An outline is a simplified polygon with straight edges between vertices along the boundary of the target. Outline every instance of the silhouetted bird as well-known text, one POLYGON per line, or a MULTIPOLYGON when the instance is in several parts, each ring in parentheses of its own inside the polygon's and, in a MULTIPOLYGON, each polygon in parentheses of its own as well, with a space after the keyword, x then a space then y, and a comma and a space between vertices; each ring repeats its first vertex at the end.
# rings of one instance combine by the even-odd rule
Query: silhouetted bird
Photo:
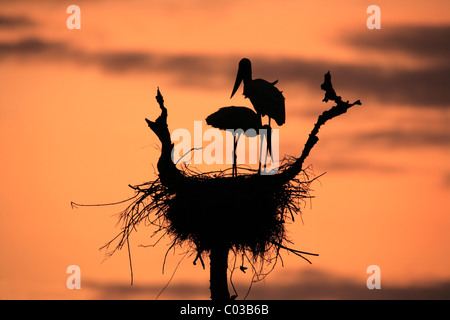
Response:
POLYGON ((283 125, 285 122, 285 99, 281 92, 275 86, 278 80, 272 83, 262 79, 252 79, 252 69, 250 59, 244 58, 239 62, 239 66, 237 75, 233 90, 230 98, 232 98, 239 87, 241 82, 243 82, 243 95, 250 100, 257 113, 262 116, 268 115, 269 119, 269 127, 270 125, 270 119, 273 118, 279 126, 283 125))
MULTIPOLYGON (((207 124, 215 128, 222 130, 233 129, 233 130, 240 129, 244 130, 244 132, 249 129, 253 129, 257 130, 262 127, 261 120, 260 116, 252 110, 246 107, 232 106, 227 107, 223 107, 206 118, 207 124)), ((247 134, 251 134, 250 132, 247 134)))
MULTIPOLYGON (((252 110, 246 107, 232 106, 227 107, 223 107, 206 118, 206 123, 217 129, 224 130, 233 130, 234 141, 233 150, 233 175, 237 176, 236 155, 236 149, 239 138, 242 133, 250 138, 260 134, 259 129, 266 129, 267 135, 268 144, 267 145, 268 152, 271 152, 271 129, 269 125, 262 125, 260 116, 252 110), (253 129, 255 130, 248 130, 253 129)), ((260 153, 262 147, 263 135, 261 136, 260 153)), ((258 166, 262 166, 260 162, 258 166)))

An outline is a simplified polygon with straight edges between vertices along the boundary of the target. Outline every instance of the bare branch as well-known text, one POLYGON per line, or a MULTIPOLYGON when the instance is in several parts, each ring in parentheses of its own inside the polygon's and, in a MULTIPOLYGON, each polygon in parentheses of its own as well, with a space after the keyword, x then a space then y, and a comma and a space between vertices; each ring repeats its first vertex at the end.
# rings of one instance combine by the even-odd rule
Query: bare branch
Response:
POLYGON ((164 100, 158 87, 156 99, 161 109, 161 114, 155 121, 151 121, 146 118, 145 120, 150 128, 158 137, 162 144, 161 154, 157 166, 161 183, 165 186, 174 190, 180 187, 183 183, 185 177, 183 175, 176 167, 172 160, 172 151, 174 146, 171 140, 167 122, 167 117, 168 115, 166 107, 164 105, 164 100))
POLYGON ((293 164, 283 171, 278 174, 282 181, 285 182, 291 180, 300 173, 304 162, 319 139, 317 136, 320 129, 326 122, 346 112, 350 108, 355 105, 361 105, 361 102, 358 100, 352 103, 344 102, 336 93, 332 85, 330 71, 324 77, 324 82, 321 86, 321 89, 325 91, 325 96, 323 100, 324 102, 328 102, 330 100, 336 102, 336 105, 321 114, 309 135, 301 155, 293 164))

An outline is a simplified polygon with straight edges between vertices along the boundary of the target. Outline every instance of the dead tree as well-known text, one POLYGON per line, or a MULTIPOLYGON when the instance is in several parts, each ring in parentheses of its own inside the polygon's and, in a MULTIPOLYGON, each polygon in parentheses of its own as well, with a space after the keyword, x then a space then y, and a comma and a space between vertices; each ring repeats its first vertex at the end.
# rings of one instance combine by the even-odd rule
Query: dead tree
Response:
POLYGON ((161 154, 157 164, 158 179, 140 185, 130 186, 136 193, 131 203, 121 214, 122 228, 119 234, 104 246, 107 249, 115 243, 110 255, 128 243, 129 237, 136 225, 142 222, 156 227, 154 234, 170 235, 172 242, 169 250, 177 246, 188 246, 195 254, 195 264, 199 259, 204 267, 203 258, 210 257, 210 282, 211 300, 222 301, 230 299, 227 270, 229 253, 240 254, 252 263, 253 271, 258 272, 253 266, 259 262, 262 265, 276 261, 282 250, 287 250, 310 262, 304 255, 318 255, 290 248, 285 229, 285 221, 292 220, 301 212, 299 200, 310 198, 310 183, 315 180, 304 166, 304 162, 317 142, 320 128, 328 121, 344 113, 353 106, 361 104, 359 100, 352 103, 343 101, 333 89, 330 73, 328 71, 320 88, 325 91, 324 102, 332 101, 336 104, 319 116, 303 148, 300 157, 288 159, 281 164, 277 173, 273 175, 261 175, 257 172, 235 175, 228 174, 224 171, 201 173, 192 171, 188 168, 178 168, 172 160, 173 145, 167 123, 168 114, 163 97, 158 89, 156 99, 161 110, 160 116, 154 121, 145 119, 148 125, 161 142, 161 154))
MULTIPOLYGON (((167 110, 164 105, 164 100, 158 89, 156 98, 161 109, 161 115, 153 122, 146 119, 150 128, 158 137, 162 144, 161 155, 158 164, 159 177, 161 184, 170 189, 173 194, 182 193, 188 193, 187 201, 201 202, 207 200, 207 196, 216 192, 214 199, 218 200, 217 207, 229 201, 240 206, 250 201, 250 205, 244 205, 244 210, 236 208, 227 208, 247 217, 243 227, 232 225, 223 220, 232 220, 234 216, 228 216, 230 211, 214 214, 214 201, 210 206, 210 214, 215 218, 201 217, 196 219, 194 228, 188 232, 194 243, 199 254, 204 251, 209 252, 210 264, 210 287, 212 300, 225 300, 230 298, 227 282, 228 253, 231 248, 244 249, 248 247, 255 256, 264 254, 270 246, 275 246, 278 255, 280 248, 287 249, 282 243, 284 239, 284 228, 280 228, 279 224, 285 221, 284 211, 298 211, 299 208, 292 208, 290 201, 294 196, 301 196, 306 197, 308 189, 304 182, 292 187, 299 192, 286 192, 291 188, 293 182, 303 169, 303 165, 310 152, 317 142, 319 129, 328 121, 346 112, 350 107, 361 104, 359 100, 352 103, 344 102, 335 92, 332 86, 330 73, 328 72, 321 87, 325 92, 324 102, 331 100, 337 104, 321 114, 308 137, 300 157, 282 167, 279 173, 272 175, 264 175, 254 174, 235 177, 202 177, 186 175, 176 167, 171 158, 173 146, 167 124, 167 110), (251 230, 251 224, 256 222, 260 219, 267 220, 257 226, 264 227, 261 243, 251 243, 251 237, 262 237, 251 230), (287 193, 286 199, 281 199, 281 203, 267 203, 272 201, 263 201, 266 195, 272 200, 283 193, 287 193), (192 187, 196 188, 197 192, 185 192, 192 187), (239 236, 229 236, 229 233, 235 233, 239 236), (251 194, 257 185, 257 192, 251 194), (268 205, 265 211, 261 205, 268 205), (252 215, 245 211, 253 211, 252 215), (263 213, 269 218, 262 217, 263 213), (244 187, 237 186, 244 183, 244 187)), ((182 241, 186 235, 173 224, 177 225, 182 218, 168 216, 174 232, 182 241)), ((300 255, 308 253, 290 249, 300 255)), ((235 219, 235 223, 242 223, 242 219, 235 219)), ((311 181, 306 181, 307 186, 311 181)), ((180 226, 181 230, 186 226, 180 226)))

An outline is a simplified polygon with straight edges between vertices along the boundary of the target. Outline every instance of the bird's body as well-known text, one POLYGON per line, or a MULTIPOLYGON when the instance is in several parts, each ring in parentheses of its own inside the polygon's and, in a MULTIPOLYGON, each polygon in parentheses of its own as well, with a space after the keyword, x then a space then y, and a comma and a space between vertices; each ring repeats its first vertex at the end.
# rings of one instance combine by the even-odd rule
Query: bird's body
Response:
MULTIPOLYGON (((256 112, 246 107, 224 107, 220 109, 206 118, 206 122, 213 127, 223 130, 233 130, 234 138, 233 159, 233 175, 237 176, 236 157, 236 147, 240 134, 243 133, 248 136, 254 136, 259 134, 261 138, 260 151, 260 157, 261 155, 262 142, 265 135, 267 139, 267 146, 266 161, 268 153, 272 156, 271 147, 271 136, 272 130, 270 126, 270 119, 274 119, 279 126, 285 124, 285 99, 281 91, 275 87, 276 81, 271 83, 262 79, 252 79, 252 71, 250 59, 244 58, 239 63, 239 67, 231 97, 235 94, 242 81, 243 83, 243 95, 250 100, 256 112), (268 125, 262 125, 261 117, 266 115, 270 118, 268 125), (267 129, 260 132, 259 129, 267 129), (243 131, 236 131, 241 128, 243 131)), ((261 157, 259 163, 259 172, 261 172, 261 157)))
POLYGON ((255 79, 244 83, 244 89, 243 93, 246 98, 249 98, 257 113, 263 116, 267 116, 270 118, 274 119, 279 126, 283 125, 285 122, 285 99, 281 92, 274 86, 274 84, 262 79, 255 79))
POLYGON ((245 135, 249 135, 253 134, 247 129, 252 129, 257 130, 262 127, 261 120, 260 116, 252 110, 245 107, 233 106, 223 107, 214 113, 210 115, 206 118, 206 123, 211 126, 218 129, 223 130, 233 130, 242 129, 245 135))
POLYGON ((252 79, 251 61, 245 58, 240 61, 237 75, 231 98, 235 94, 242 81, 243 83, 243 95, 247 98, 249 98, 254 108, 259 115, 268 117, 274 119, 279 126, 283 125, 285 122, 285 99, 281 91, 275 87, 276 81, 272 83, 262 79, 252 79))
MULTIPOLYGON (((261 135, 261 141, 264 135, 267 135, 268 147, 267 145, 268 150, 271 150, 271 128, 267 125, 262 125, 260 115, 256 113, 252 110, 246 107, 234 106, 229 106, 227 107, 223 107, 206 118, 207 124, 215 128, 222 130, 231 130, 234 136, 233 155, 233 175, 237 176, 236 157, 236 148, 240 135, 243 134, 249 137, 253 137, 257 135, 261 135), (260 132, 259 129, 266 129, 260 132), (242 132, 238 130, 242 128, 242 132)), ((260 155, 261 153, 262 142, 260 145, 260 155)))

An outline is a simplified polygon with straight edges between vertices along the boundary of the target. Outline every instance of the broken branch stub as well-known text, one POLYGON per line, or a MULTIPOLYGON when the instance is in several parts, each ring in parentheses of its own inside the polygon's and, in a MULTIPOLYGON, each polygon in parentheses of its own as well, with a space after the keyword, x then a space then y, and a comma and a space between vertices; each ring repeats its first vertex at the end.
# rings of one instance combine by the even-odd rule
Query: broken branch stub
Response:
POLYGON ((325 96, 322 102, 327 102, 330 100, 336 102, 336 105, 325 111, 319 116, 317 121, 309 135, 300 157, 298 158, 289 166, 283 171, 277 174, 280 180, 284 183, 295 178, 301 171, 305 160, 309 155, 312 149, 318 141, 319 139, 317 135, 322 125, 323 125, 328 121, 346 112, 351 107, 355 105, 361 105, 361 102, 358 100, 352 103, 342 101, 341 97, 337 95, 332 85, 330 71, 324 75, 324 82, 321 86, 321 89, 325 91, 325 96))
POLYGON ((161 114, 154 122, 147 119, 145 119, 150 128, 157 136, 162 143, 161 154, 157 166, 161 183, 168 188, 175 190, 182 184, 185 178, 179 169, 178 170, 172 160, 172 151, 174 146, 171 140, 167 122, 167 117, 168 115, 166 107, 164 105, 164 100, 158 87, 156 99, 161 109, 161 114))

